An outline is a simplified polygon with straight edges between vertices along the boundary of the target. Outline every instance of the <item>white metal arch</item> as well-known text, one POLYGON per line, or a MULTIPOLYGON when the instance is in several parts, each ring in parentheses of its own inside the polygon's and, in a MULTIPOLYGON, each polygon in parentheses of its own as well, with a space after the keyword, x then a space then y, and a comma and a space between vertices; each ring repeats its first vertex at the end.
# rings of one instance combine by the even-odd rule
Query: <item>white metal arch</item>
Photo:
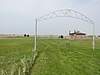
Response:
POLYGON ((94 42, 95 38, 95 23, 90 19, 86 16, 77 11, 76 11, 69 9, 64 9, 62 10, 58 10, 47 14, 39 18, 35 19, 36 23, 35 28, 35 41, 34 50, 36 50, 37 44, 37 22, 39 22, 45 20, 54 18, 59 17, 67 17, 76 18, 87 22, 93 25, 93 38, 92 47, 94 50, 95 46, 95 42, 94 44, 95 40, 94 42))

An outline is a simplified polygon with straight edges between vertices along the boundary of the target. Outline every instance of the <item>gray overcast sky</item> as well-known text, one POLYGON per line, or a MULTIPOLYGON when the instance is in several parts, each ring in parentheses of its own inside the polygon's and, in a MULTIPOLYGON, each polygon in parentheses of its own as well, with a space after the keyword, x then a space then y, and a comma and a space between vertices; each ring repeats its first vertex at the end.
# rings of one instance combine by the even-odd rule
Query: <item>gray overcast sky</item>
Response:
MULTIPOLYGON (((80 12, 88 17, 95 22, 96 26, 96 34, 100 35, 100 0, 0 0, 0 34, 23 34, 25 33, 30 34, 34 34, 34 31, 35 19, 40 17, 44 15, 57 10, 66 9, 70 9, 75 10, 79 12, 80 12)), ((80 20, 75 19, 66 17, 67 18, 57 18, 49 20, 48 20, 38 23, 38 34, 44 34, 42 35, 49 34, 62 34, 67 35, 69 30, 73 31, 74 30, 79 30, 88 34, 92 34, 92 25, 87 23, 80 20)))

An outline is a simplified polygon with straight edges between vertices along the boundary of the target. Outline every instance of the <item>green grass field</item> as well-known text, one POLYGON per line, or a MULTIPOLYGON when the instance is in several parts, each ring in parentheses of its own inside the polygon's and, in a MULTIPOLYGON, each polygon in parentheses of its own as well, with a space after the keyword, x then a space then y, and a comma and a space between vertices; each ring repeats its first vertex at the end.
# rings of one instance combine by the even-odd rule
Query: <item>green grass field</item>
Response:
POLYGON ((29 58, 32 56, 33 41, 33 38, 6 38, 4 39, 0 39, 0 71, 1 69, 6 70, 10 70, 14 63, 15 64, 16 63, 17 64, 21 62, 21 59, 25 57, 26 55, 28 59, 29 58))
MULTIPOLYGON (((87 40, 76 40, 58 39, 38 39, 37 46, 38 56, 34 65, 32 68, 32 72, 31 75, 100 75, 100 40, 96 40, 96 49, 94 50, 92 50, 92 47, 91 42, 93 41, 87 40)), ((32 49, 34 45, 33 40, 34 42, 33 38, 8 38, 4 39, 0 39, 0 69, 9 70, 14 63, 19 63, 22 57, 23 58, 24 56, 28 56, 26 57, 31 58, 32 54, 32 49)))

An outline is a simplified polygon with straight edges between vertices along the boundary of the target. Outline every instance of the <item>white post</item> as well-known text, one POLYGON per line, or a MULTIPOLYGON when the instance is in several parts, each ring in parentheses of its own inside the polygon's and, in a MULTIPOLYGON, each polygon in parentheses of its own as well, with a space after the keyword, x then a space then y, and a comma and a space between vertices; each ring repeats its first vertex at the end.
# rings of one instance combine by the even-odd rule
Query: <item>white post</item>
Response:
POLYGON ((93 46, 92 45, 94 51, 95 46, 95 22, 93 25, 93 40, 92 44, 93 46))
POLYGON ((18 75, 21 75, 21 71, 19 67, 18 75))
POLYGON ((35 36, 34 45, 34 49, 36 52, 37 46, 37 19, 35 19, 35 36))

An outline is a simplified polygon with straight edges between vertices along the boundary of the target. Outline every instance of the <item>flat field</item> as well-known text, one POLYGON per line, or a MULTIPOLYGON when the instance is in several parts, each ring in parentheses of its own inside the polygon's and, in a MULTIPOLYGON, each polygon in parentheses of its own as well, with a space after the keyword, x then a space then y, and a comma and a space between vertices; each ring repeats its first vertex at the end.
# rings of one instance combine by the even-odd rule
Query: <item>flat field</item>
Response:
MULTIPOLYGON (((33 67, 32 66, 32 71, 31 75, 100 75, 100 39, 96 40, 96 46, 95 50, 92 50, 92 44, 91 46, 92 41, 88 39, 79 40, 75 40, 59 39, 44 39, 38 38, 37 44, 37 48, 38 54, 36 61, 33 67)), ((20 37, 22 38, 12 38, 0 39, 0 70, 2 69, 6 70, 10 70, 11 66, 15 63, 19 63, 21 59, 25 56, 28 56, 26 57, 31 58, 32 54, 32 50, 34 45, 34 41, 33 38, 24 38, 20 37)))
POLYGON ((25 57, 26 55, 28 59, 29 58, 32 56, 33 41, 33 38, 27 38, 17 37, 13 38, 9 37, 11 38, 1 38, 0 41, 0 72, 3 68, 4 71, 9 70, 11 70, 12 66, 14 66, 14 64, 18 64, 21 63, 21 59, 25 57))

